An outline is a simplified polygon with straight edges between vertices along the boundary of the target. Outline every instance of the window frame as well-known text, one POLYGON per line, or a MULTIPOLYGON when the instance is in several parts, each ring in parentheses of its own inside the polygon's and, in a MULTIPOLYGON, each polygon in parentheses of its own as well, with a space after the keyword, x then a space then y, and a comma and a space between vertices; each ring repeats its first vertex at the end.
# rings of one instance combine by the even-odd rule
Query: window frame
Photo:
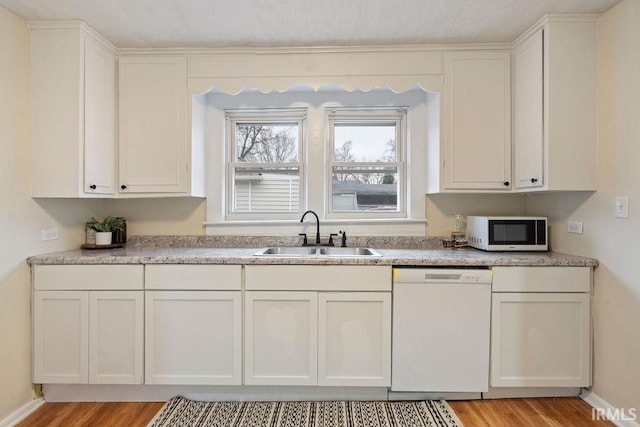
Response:
POLYGON ((306 205, 306 134, 307 108, 252 108, 250 109, 231 109, 225 110, 225 173, 226 181, 224 186, 225 190, 225 221, 285 220, 298 218, 306 205), (273 168, 297 168, 299 182, 298 209, 293 211, 263 211, 243 212, 235 211, 235 199, 236 195, 235 174, 238 169, 270 169, 273 168), (288 123, 296 123, 298 127, 298 146, 296 162, 237 162, 236 130, 238 125, 243 123, 258 124, 269 124, 274 125, 288 123))
POLYGON ((326 115, 327 128, 326 133, 326 168, 325 193, 326 219, 377 219, 408 218, 408 208, 407 163, 406 154, 408 149, 407 144, 407 112, 410 107, 400 106, 389 106, 373 107, 351 107, 327 108, 326 115), (398 211, 333 211, 333 167, 350 167, 348 166, 371 167, 396 167, 398 179, 397 201, 398 211), (396 160, 392 162, 383 161, 363 162, 340 162, 334 160, 335 146, 335 125, 345 124, 354 125, 381 125, 395 123, 396 143, 396 160))
POLYGON ((428 181, 431 177, 427 161, 428 156, 440 157, 438 152, 431 149, 439 146, 440 130, 440 94, 416 87, 401 93, 394 92, 387 87, 365 91, 329 88, 320 90, 299 88, 289 91, 264 93, 247 89, 231 95, 214 90, 202 95, 194 96, 193 103, 194 120, 193 129, 203 132, 203 141, 206 145, 207 157, 203 165, 206 169, 206 193, 204 230, 207 235, 269 236, 296 235, 301 232, 311 232, 315 230, 315 223, 308 221, 300 225, 299 216, 266 219, 264 215, 227 217, 227 179, 226 166, 228 151, 225 112, 233 110, 247 111, 252 109, 260 111, 291 108, 306 109, 304 156, 306 160, 304 174, 305 206, 321 215, 322 230, 346 230, 352 236, 369 236, 373 234, 381 236, 424 236, 427 222, 425 214, 428 201, 428 181), (406 199, 406 217, 392 218, 369 217, 341 218, 328 218, 325 192, 327 163, 327 111, 346 107, 367 109, 373 106, 383 106, 390 109, 407 105, 405 167, 406 199))

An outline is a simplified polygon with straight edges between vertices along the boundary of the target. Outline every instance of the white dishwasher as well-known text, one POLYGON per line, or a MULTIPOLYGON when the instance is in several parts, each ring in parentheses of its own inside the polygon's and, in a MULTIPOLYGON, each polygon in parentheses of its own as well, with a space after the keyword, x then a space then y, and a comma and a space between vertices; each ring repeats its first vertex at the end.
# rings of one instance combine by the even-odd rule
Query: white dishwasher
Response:
POLYGON ((394 268, 393 273, 392 373, 391 391, 451 392, 487 392, 489 383, 489 351, 490 335, 491 271, 486 269, 412 268, 394 268))

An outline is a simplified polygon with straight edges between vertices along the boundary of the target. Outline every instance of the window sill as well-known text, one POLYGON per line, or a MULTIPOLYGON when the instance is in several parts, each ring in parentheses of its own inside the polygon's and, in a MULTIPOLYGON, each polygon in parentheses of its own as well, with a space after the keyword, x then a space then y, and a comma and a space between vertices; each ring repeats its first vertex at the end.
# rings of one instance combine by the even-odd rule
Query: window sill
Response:
MULTIPOLYGON (((426 219, 386 218, 384 219, 328 219, 320 221, 321 234, 326 237, 331 233, 336 233, 340 230, 346 230, 349 235, 358 236, 425 236, 426 219)), ((261 220, 205 222, 204 225, 207 235, 245 235, 260 236, 287 235, 296 235, 300 233, 315 233, 316 225, 315 220, 307 219, 302 224, 297 220, 261 220)))

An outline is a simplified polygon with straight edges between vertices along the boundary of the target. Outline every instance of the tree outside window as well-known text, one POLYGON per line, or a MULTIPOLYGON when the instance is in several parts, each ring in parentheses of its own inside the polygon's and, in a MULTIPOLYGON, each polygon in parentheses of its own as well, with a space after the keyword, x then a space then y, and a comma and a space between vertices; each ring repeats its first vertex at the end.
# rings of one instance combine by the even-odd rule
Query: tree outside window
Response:
POLYGON ((229 162, 230 181, 232 186, 228 201, 228 214, 235 215, 258 214, 297 214, 301 212, 302 171, 301 154, 302 117, 290 113, 285 118, 282 113, 274 115, 266 111, 259 114, 255 112, 235 112, 228 115, 233 160, 229 162))

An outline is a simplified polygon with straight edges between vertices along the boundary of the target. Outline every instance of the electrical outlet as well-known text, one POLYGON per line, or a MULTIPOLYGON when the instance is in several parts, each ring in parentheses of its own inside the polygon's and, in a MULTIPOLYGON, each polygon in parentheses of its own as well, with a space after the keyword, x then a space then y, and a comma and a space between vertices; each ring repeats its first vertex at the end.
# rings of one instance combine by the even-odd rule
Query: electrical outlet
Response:
POLYGON ((583 223, 581 222, 569 221, 567 224, 567 231, 570 233, 579 234, 583 234, 583 223))
POLYGON ((58 238, 58 232, 57 228, 54 228, 50 229, 45 229, 41 230, 41 235, 42 241, 46 241, 59 239, 58 238))
POLYGON ((628 219, 629 217, 629 200, 627 196, 621 197, 619 196, 615 198, 615 218, 628 219))

